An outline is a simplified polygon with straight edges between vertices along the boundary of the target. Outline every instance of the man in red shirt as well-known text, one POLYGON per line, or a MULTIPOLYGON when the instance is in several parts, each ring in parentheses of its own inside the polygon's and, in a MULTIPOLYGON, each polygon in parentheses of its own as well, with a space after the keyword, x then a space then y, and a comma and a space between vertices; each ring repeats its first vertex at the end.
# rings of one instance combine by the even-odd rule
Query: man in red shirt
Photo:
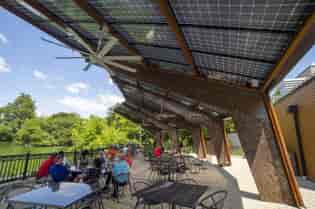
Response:
POLYGON ((53 165, 55 164, 56 155, 54 154, 52 155, 50 155, 47 160, 43 161, 39 168, 39 169, 36 176, 38 180, 39 179, 43 177, 47 177, 49 173, 49 168, 53 165))

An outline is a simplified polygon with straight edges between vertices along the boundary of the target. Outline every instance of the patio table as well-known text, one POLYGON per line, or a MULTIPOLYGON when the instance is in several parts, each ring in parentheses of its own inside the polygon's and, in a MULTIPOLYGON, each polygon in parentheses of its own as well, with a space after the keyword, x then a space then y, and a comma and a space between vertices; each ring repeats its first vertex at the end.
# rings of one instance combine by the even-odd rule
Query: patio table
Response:
POLYGON ((208 190, 208 186, 189 184, 173 182, 168 182, 161 184, 157 184, 141 190, 134 194, 134 195, 147 201, 166 203, 171 204, 174 209, 175 205, 182 206, 180 207, 196 208, 198 201, 203 194, 208 190))
POLYGON ((50 207, 59 208, 66 208, 80 201, 93 194, 93 191, 89 185, 81 183, 73 183, 63 182, 58 185, 54 185, 57 187, 48 186, 42 187, 13 197, 8 200, 10 205, 19 204, 34 206, 50 207))

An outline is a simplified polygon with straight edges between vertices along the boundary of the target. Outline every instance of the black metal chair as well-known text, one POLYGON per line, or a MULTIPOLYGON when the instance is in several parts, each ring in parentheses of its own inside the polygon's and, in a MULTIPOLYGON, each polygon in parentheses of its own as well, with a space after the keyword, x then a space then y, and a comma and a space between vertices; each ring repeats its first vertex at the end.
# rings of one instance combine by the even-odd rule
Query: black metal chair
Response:
POLYGON ((181 183, 188 184, 200 185, 199 184, 195 179, 190 178, 186 178, 184 179, 180 179, 175 182, 181 183))
POLYGON ((116 176, 113 176, 113 183, 114 189, 115 191, 115 186, 114 184, 117 184, 118 187, 117 188, 118 192, 117 190, 117 201, 119 201, 119 197, 123 195, 125 195, 125 188, 129 187, 128 188, 129 193, 131 191, 130 178, 130 173, 122 173, 116 176), (117 179, 122 177, 127 179, 127 181, 123 183, 119 183, 119 181, 117 179), (122 189, 122 190, 119 189, 123 188, 122 189))
POLYGON ((227 191, 221 190, 222 191, 217 191, 206 196, 207 197, 202 198, 200 202, 199 201, 199 206, 203 209, 223 209, 224 203, 227 197, 227 191))
MULTIPOLYGON (((1 193, 0 200, 1 208, 13 208, 12 204, 11 206, 8 201, 8 200, 13 197, 19 194, 21 194, 32 190, 36 188, 35 187, 31 185, 20 183, 15 183, 17 184, 12 184, 7 186, 1 193)), ((14 207, 15 208, 22 209, 30 208, 32 207, 19 205, 19 206, 14 207)))
POLYGON ((136 196, 137 199, 136 204, 134 208, 135 209, 140 205, 142 204, 144 207, 144 209, 147 205, 150 208, 152 206, 161 204, 161 208, 163 209, 163 204, 162 204, 159 202, 145 200, 145 198, 140 198, 139 196, 134 195, 135 194, 141 190, 151 186, 152 184, 148 181, 143 180, 139 181, 135 181, 133 184, 133 188, 132 188, 134 193, 133 194, 133 196, 136 196))

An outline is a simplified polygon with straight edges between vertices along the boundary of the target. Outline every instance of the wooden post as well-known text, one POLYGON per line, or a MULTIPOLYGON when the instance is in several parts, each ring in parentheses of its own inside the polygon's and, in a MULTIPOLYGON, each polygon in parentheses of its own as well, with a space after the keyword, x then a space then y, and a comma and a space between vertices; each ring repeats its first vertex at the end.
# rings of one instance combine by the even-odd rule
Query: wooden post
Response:
POLYGON ((27 177, 28 171, 28 167, 31 154, 28 152, 25 156, 25 161, 23 173, 23 179, 26 179, 27 177))

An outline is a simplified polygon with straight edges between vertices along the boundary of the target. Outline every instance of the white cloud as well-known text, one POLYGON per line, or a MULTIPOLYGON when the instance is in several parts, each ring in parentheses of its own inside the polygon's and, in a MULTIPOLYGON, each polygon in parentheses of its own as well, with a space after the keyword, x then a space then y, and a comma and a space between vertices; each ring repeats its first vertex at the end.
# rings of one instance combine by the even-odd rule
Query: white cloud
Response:
POLYGON ((96 115, 102 116, 106 115, 106 114, 111 107, 118 103, 124 102, 124 98, 118 95, 108 94, 99 94, 93 99, 84 98, 77 96, 66 96, 57 102, 69 108, 83 116, 96 115))
POLYGON ((47 79, 47 75, 40 71, 36 70, 34 70, 33 73, 33 75, 36 79, 41 80, 46 80, 47 79))
POLYGON ((3 72, 10 72, 11 71, 10 67, 4 58, 0 56, 0 73, 3 72))
POLYGON ((86 90, 89 88, 89 85, 85 83, 81 82, 76 82, 78 83, 73 83, 67 86, 66 85, 66 90, 71 93, 76 94, 80 93, 81 91, 86 90))
POLYGON ((0 34, 0 43, 6 44, 8 41, 8 40, 5 35, 4 36, 1 32, 0 34))
POLYGON ((113 81, 110 77, 109 79, 109 83, 110 85, 114 85, 113 81))

